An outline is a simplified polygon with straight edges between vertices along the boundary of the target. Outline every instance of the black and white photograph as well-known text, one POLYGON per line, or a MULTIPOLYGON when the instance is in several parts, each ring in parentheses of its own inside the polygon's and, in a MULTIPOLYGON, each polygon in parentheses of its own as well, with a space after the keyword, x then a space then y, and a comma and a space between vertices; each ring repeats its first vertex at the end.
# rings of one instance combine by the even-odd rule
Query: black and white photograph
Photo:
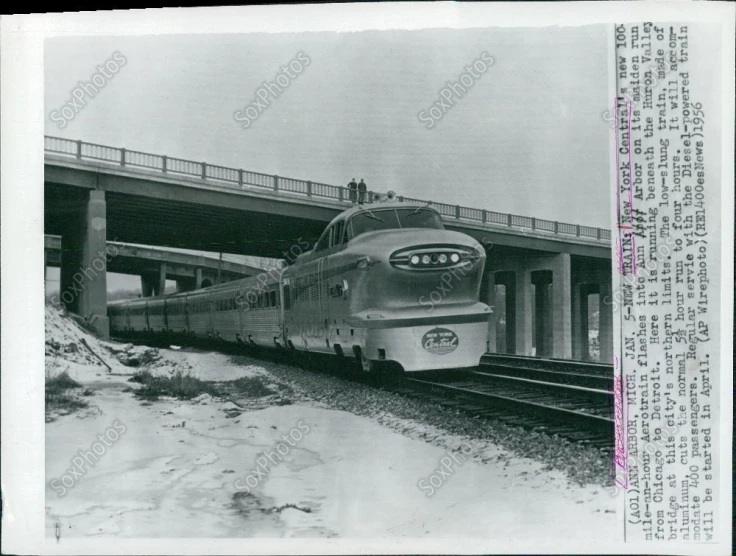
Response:
MULTIPOLYGON (((588 17, 563 16, 564 1, 541 12, 441 3, 242 7, 57 14, 24 55, 33 57, 35 167, 26 187, 3 176, 3 460, 10 449, 6 426, 33 414, 34 436, 23 439, 40 475, 33 481, 34 542, 11 529, 23 466, 3 470, 3 530, 10 553, 189 553, 624 552, 726 554, 730 545, 732 362, 726 355, 732 338, 733 146, 733 5, 714 2, 701 14, 690 7, 629 15, 614 1, 609 15, 588 5, 588 17), (27 228, 35 254, 7 254, 24 240, 27 228), (11 323, 24 302, 33 316, 11 323)), ((3 19, 4 32, 36 29, 38 15, 3 19)), ((9 160, 3 129, 3 169, 18 171, 21 159, 9 160)), ((3 102, 25 102, 4 91, 3 102)))

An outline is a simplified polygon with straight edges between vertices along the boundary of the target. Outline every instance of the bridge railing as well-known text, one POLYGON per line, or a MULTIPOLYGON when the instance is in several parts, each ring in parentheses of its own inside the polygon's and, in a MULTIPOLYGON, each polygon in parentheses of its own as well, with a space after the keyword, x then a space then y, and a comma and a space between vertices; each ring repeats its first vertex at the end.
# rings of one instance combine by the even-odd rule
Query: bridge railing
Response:
MULTIPOLYGON (((160 155, 49 136, 45 136, 45 151, 83 159, 96 160, 126 166, 136 167, 168 173, 186 175, 217 182, 239 190, 255 187, 277 192, 281 191, 296 194, 331 199, 348 204, 352 202, 349 189, 345 187, 267 174, 160 155)), ((581 237, 604 241, 611 240, 611 233, 608 229, 572 224, 443 203, 399 196, 399 200, 427 203, 438 210, 445 218, 476 222, 517 229, 539 231, 555 234, 581 237)))

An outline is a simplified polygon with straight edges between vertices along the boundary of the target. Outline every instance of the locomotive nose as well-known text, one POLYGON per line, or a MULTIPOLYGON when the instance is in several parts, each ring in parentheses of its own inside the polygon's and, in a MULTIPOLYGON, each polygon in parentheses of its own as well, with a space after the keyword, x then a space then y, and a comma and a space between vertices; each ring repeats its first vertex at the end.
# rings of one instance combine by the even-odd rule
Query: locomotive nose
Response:
POLYGON ((360 250, 362 257, 358 260, 355 287, 365 294, 373 308, 400 309, 407 311, 426 310, 423 306, 430 300, 436 306, 446 307, 476 303, 478 299, 481 277, 485 263, 485 252, 481 245, 468 235, 444 230, 410 229, 395 231, 389 236, 366 234, 365 241, 360 250))

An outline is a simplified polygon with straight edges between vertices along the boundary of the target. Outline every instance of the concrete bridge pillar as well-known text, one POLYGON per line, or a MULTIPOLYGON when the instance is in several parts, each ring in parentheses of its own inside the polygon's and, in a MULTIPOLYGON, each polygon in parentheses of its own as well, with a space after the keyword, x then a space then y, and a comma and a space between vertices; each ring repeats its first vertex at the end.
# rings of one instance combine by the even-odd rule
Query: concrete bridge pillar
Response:
POLYGON ((497 352, 497 322, 499 317, 499 313, 496 306, 496 293, 495 272, 486 272, 487 279, 486 288, 487 293, 485 303, 491 307, 493 312, 490 317, 488 331, 488 351, 492 353, 497 352))
POLYGON ((590 360, 590 332, 589 315, 591 307, 590 300, 590 296, 596 294, 600 294, 599 283, 576 284, 573 299, 574 314, 573 323, 573 358, 580 360, 590 360))
POLYGON ((154 277, 149 274, 143 274, 140 276, 141 280, 141 288, 143 297, 152 297, 155 293, 156 286, 154 277))
POLYGON ((165 262, 161 262, 159 269, 158 284, 157 295, 164 295, 165 291, 166 284, 166 280, 167 266, 165 262))
POLYGON ((611 363, 613 356, 613 319, 611 299, 612 291, 612 280, 609 267, 604 267, 577 277, 581 281, 573 286, 572 311, 572 329, 573 359, 586 360, 591 359, 589 341, 589 334, 590 330, 589 317, 591 309, 598 309, 598 334, 600 354, 600 363, 611 363), (597 295, 598 300, 595 306, 591 305, 591 295, 597 295))
POLYGON ((600 293, 599 298, 600 302, 599 317, 599 329, 600 361, 603 363, 613 363, 613 329, 612 294, 612 279, 610 269, 607 273, 605 270, 601 272, 600 293))
POLYGON ((572 298, 571 302, 572 306, 571 322, 572 328, 572 358, 578 360, 583 360, 583 337, 582 333, 583 325, 581 321, 583 314, 583 305, 582 307, 583 294, 581 290, 582 284, 574 284, 572 290, 572 298))
POLYGON ((516 354, 515 347, 516 336, 515 321, 516 302, 515 289, 515 272, 509 271, 499 271, 497 272, 489 272, 489 284, 493 284, 494 313, 493 318, 494 335, 492 339, 492 347, 495 343, 495 350, 491 348, 491 352, 516 354), (503 296, 500 295, 500 288, 503 288, 503 296), (505 320, 501 327, 501 318, 505 320))
POLYGON ((572 358, 571 323, 571 263, 569 253, 559 253, 555 258, 552 282, 552 295, 553 299, 552 306, 553 319, 552 332, 552 357, 568 359, 572 358))
POLYGON ((176 278, 176 292, 187 292, 196 289, 195 278, 176 278))
POLYGON ((531 271, 523 268, 515 271, 515 283, 514 288, 515 292, 515 321, 514 325, 515 331, 515 353, 519 355, 532 355, 532 321, 533 307, 531 287, 531 271))
POLYGON ((163 294, 165 290, 166 280, 167 266, 165 262, 160 263, 160 264, 158 273, 147 273, 141 275, 141 288, 143 297, 159 296, 163 294))
POLYGON ((78 198, 69 200, 70 205, 65 221, 66 225, 62 235, 62 250, 60 276, 60 299, 69 310, 85 318, 103 338, 109 338, 109 321, 107 314, 106 270, 107 266, 106 219, 105 191, 93 190, 81 194, 78 198))
POLYGON ((553 300, 552 288, 553 280, 553 272, 546 270, 540 270, 531 272, 531 281, 534 286, 534 303, 533 322, 534 320, 533 333, 535 350, 537 356, 548 357, 552 355, 552 350, 554 342, 552 329, 553 327, 553 310, 552 306, 553 300))

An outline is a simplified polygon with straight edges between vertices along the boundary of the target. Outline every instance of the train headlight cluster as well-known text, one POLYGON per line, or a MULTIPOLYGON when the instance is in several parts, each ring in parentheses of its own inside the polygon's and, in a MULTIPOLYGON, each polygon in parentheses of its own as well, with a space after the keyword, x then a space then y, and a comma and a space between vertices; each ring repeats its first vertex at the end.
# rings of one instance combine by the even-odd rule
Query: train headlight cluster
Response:
POLYGON ((437 266, 445 266, 449 264, 455 264, 459 262, 461 258, 460 254, 456 253, 433 252, 435 253, 414 254, 409 258, 409 262, 412 267, 420 267, 418 268, 437 266))
POLYGON ((391 254, 389 261, 392 266, 408 270, 430 270, 454 267, 459 265, 472 264, 482 256, 471 249, 473 247, 442 245, 423 245, 401 249, 391 254))

